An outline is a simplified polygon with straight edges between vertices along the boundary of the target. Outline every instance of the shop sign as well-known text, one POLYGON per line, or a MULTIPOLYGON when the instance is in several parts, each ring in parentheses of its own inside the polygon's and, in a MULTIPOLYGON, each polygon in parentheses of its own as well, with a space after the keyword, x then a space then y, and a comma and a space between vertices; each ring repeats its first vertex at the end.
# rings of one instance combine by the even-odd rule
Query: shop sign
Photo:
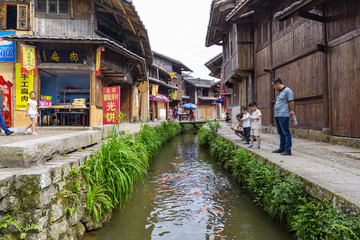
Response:
POLYGON ((172 95, 173 95, 172 98, 173 96, 173 100, 177 100, 177 91, 174 91, 172 95))
POLYGON ((15 109, 18 110, 26 110, 27 108, 27 102, 29 99, 29 95, 32 90, 33 92, 33 75, 27 75, 22 73, 22 67, 21 63, 16 63, 16 67, 15 82, 16 82, 15 87, 15 99, 16 97, 15 105, 15 109))
POLYGON ((101 73, 101 48, 98 48, 96 52, 96 56, 95 71, 95 77, 100 75, 101 73))
MULTIPOLYGON (((16 43, 11 41, 4 40, 0 38, 0 61, 9 62, 13 62, 15 61, 16 53, 16 43)), ((0 37, 12 34, 15 34, 15 31, 0 31, 0 37)))
POLYGON ((0 86, 1 84, 4 88, 4 92, 2 93, 4 97, 4 103, 5 101, 4 108, 2 111, 3 117, 5 121, 5 125, 8 127, 11 127, 12 125, 12 106, 11 95, 11 91, 12 83, 8 81, 5 81, 3 77, 1 75, 0 78, 0 86), (5 106, 9 107, 5 110, 5 106))
POLYGON ((84 63, 84 59, 86 59, 86 55, 84 51, 72 50, 45 50, 41 49, 40 52, 41 61, 45 63, 79 63, 83 64, 84 63))
POLYGON ((22 72, 23 74, 32 75, 36 75, 37 73, 36 54, 36 47, 32 46, 21 45, 21 54, 22 72))
POLYGON ((158 95, 158 93, 159 85, 153 85, 152 88, 152 94, 154 97, 158 95))
POLYGON ((114 124, 118 124, 119 119, 120 107, 120 86, 115 86, 117 87, 104 87, 103 90, 103 124, 105 125, 114 124))

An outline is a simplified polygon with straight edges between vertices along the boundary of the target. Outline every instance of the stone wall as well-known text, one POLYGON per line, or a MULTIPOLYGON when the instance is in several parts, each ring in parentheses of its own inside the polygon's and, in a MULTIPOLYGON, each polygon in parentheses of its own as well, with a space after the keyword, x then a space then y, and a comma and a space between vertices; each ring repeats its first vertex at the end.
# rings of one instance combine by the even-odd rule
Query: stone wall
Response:
MULTIPOLYGON (((11 215, 23 225, 35 224, 39 227, 39 231, 28 233, 26 239, 36 240, 59 239, 82 239, 86 230, 90 230, 98 228, 103 225, 95 225, 86 213, 85 207, 87 186, 84 180, 78 171, 91 157, 98 150, 99 144, 82 151, 81 149, 68 155, 60 155, 51 161, 35 167, 24 169, 9 169, 7 176, 0 176, 0 219, 7 215, 11 215)), ((15 228, 10 227, 5 230, 6 235, 13 239, 18 239, 15 228)))

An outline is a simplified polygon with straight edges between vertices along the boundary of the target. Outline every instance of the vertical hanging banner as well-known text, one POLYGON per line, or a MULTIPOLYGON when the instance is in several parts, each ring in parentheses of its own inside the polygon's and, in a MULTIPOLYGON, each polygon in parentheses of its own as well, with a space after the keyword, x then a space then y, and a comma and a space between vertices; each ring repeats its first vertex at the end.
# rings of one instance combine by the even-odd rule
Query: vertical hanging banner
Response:
POLYGON ((4 97, 4 103, 5 103, 3 107, 5 108, 1 109, 3 115, 4 121, 5 119, 5 124, 7 127, 11 127, 12 125, 12 110, 11 91, 12 83, 8 81, 5 81, 3 77, 1 75, 0 78, 0 86, 1 84, 4 88, 4 92, 2 93, 4 97))
POLYGON ((16 63, 15 82, 15 100, 16 98, 15 105, 15 109, 18 110, 26 110, 27 108, 27 102, 29 99, 29 95, 32 90, 33 92, 33 76, 31 75, 27 75, 22 73, 22 64, 20 63, 16 63))
POLYGON ((174 91, 173 94, 173 100, 177 100, 177 91, 174 91))
POLYGON ((101 73, 101 47, 97 49, 96 54, 95 72, 95 76, 99 76, 101 73))
POLYGON ((120 86, 115 86, 117 87, 104 87, 103 90, 103 123, 104 125, 115 124, 119 124, 120 103, 120 86))
POLYGON ((22 73, 28 75, 37 75, 37 71, 36 54, 36 47, 32 46, 21 45, 21 55, 22 73))
POLYGON ((158 95, 158 91, 159 87, 158 85, 153 85, 152 88, 152 94, 154 97, 158 95))

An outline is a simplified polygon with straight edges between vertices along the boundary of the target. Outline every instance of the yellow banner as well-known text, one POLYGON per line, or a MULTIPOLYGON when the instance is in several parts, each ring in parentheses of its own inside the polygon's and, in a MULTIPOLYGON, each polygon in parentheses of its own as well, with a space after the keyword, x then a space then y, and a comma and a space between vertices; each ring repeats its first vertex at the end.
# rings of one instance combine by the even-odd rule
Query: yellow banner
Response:
POLYGON ((27 102, 29 99, 29 95, 32 90, 33 92, 33 75, 27 75, 22 73, 22 64, 20 63, 16 63, 16 81, 15 86, 16 90, 15 97, 16 101, 15 102, 15 109, 18 110, 27 109, 27 102))
POLYGON ((177 100, 177 91, 174 91, 173 94, 173 100, 177 100))
POLYGON ((158 95, 158 91, 159 87, 158 85, 153 85, 152 88, 152 94, 153 96, 157 96, 158 95))
POLYGON ((31 75, 35 75, 37 74, 36 67, 36 48, 32 46, 26 46, 22 45, 21 47, 22 65, 22 72, 25 74, 31 75))
POLYGON ((101 74, 101 48, 100 48, 96 51, 96 55, 95 70, 95 76, 97 76, 101 74))

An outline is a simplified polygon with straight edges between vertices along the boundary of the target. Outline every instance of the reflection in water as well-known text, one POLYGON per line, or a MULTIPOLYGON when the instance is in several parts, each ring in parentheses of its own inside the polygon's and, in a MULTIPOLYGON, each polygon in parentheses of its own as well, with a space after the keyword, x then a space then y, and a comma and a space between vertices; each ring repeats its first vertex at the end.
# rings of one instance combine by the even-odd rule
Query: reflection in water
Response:
POLYGON ((126 208, 121 212, 116 213, 110 223, 104 228, 99 231, 87 234, 84 239, 113 240, 145 240, 149 239, 190 240, 216 239, 257 240, 283 240, 291 238, 281 226, 270 221, 266 214, 253 203, 251 199, 246 193, 242 193, 239 185, 231 181, 230 175, 205 152, 198 148, 195 135, 183 135, 168 143, 151 164, 152 168, 149 173, 148 186, 145 190, 143 186, 138 186, 138 194, 134 194, 126 208))

